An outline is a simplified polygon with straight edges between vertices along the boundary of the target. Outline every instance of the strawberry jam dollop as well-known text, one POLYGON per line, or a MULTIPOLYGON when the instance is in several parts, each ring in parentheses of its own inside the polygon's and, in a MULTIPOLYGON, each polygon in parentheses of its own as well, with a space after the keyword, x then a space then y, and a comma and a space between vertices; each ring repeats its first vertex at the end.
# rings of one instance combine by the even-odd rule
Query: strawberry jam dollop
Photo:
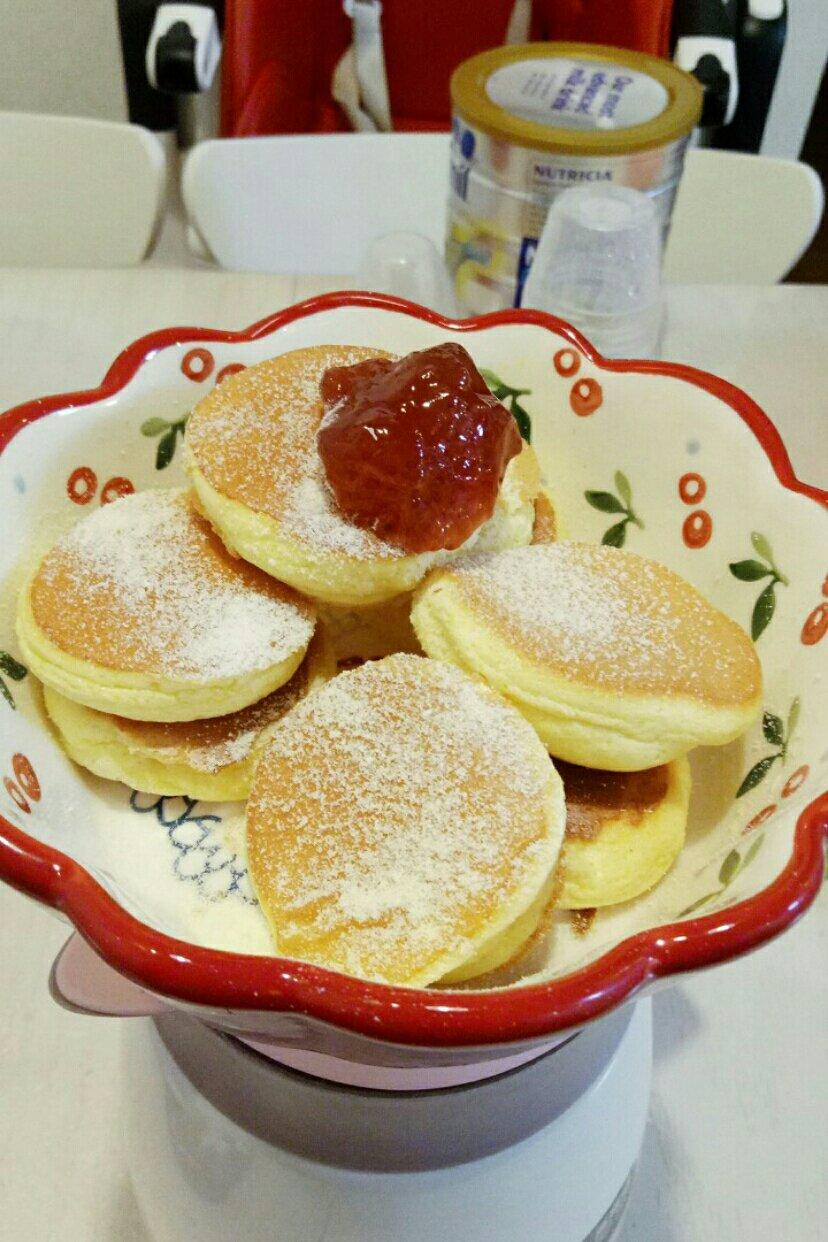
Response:
POLYGON ((459 548, 491 515, 508 462, 521 450, 521 437, 511 413, 492 395, 465 348, 453 342, 405 355, 401 360, 372 359, 352 365, 327 369, 320 384, 324 413, 317 441, 327 480, 340 510, 349 521, 410 553, 459 548))

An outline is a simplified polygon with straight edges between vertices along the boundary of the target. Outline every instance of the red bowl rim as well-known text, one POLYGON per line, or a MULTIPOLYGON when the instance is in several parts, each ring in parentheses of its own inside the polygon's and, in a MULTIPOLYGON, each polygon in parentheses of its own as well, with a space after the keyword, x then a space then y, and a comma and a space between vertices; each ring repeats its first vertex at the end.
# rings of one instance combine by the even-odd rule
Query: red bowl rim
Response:
MULTIPOLYGON (((823 868, 823 835, 828 829, 828 794, 826 790, 799 815, 789 863, 771 884, 756 895, 720 912, 635 933, 578 971, 552 981, 499 991, 476 993, 418 990, 367 982, 302 962, 204 948, 170 937, 129 915, 78 862, 29 836, 0 816, 0 877, 32 897, 63 912, 98 953, 116 970, 153 993, 189 1004, 234 1010, 302 1013, 379 1040, 432 1047, 486 1045, 534 1039, 590 1021, 630 997, 650 980, 704 967, 740 955, 781 932, 808 908, 820 887, 823 868)), ((143 364, 162 348, 192 342, 248 343, 299 319, 346 305, 403 313, 454 332, 472 332, 501 324, 532 323, 566 339, 600 370, 668 375, 708 391, 732 408, 754 432, 782 485, 828 506, 828 492, 797 479, 780 435, 766 414, 742 391, 720 378, 687 366, 662 361, 606 360, 570 324, 534 310, 508 310, 456 322, 410 302, 378 294, 346 291, 322 295, 286 308, 238 332, 177 326, 153 332, 132 343, 115 359, 98 388, 32 399, 0 415, 0 453, 22 427, 57 410, 79 407, 110 397, 125 387, 143 364)))

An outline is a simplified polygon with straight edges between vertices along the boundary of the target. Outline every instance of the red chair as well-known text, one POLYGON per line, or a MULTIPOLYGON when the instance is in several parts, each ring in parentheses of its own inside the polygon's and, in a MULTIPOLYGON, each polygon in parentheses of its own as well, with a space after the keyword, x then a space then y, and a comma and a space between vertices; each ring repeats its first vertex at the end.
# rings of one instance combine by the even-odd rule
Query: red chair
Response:
MULTIPOLYGON (((330 94, 334 69, 351 41, 351 23, 337 0, 226 0, 222 81, 221 133, 223 137, 343 131, 349 128, 346 118, 330 94)), ((468 57, 504 42, 515 0, 383 0, 382 35, 393 129, 421 131, 448 129, 450 121, 449 79, 454 68, 468 57)), ((661 55, 667 53, 672 0, 533 0, 530 37, 545 40, 562 39, 615 44, 661 55)))
POLYGON ((532 39, 589 42, 611 45, 665 57, 669 55, 672 0, 533 0, 532 39))

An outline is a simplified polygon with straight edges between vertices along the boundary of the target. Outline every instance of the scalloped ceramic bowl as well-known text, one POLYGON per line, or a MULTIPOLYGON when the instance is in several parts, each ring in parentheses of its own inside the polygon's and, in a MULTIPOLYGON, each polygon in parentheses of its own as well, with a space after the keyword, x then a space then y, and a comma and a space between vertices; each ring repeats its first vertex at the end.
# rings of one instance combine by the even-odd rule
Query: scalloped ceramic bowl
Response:
POLYGON ((809 905, 820 883, 826 799, 828 697, 818 681, 828 648, 827 495, 796 480, 782 443, 768 419, 744 393, 710 375, 666 363, 606 362, 569 326, 536 312, 507 312, 454 324, 415 306, 374 295, 341 293, 305 302, 239 333, 171 328, 144 338, 123 351, 97 389, 33 401, 0 417, 0 495, 8 537, 0 548, 4 581, 0 666, 5 702, 0 702, 0 874, 15 886, 62 911, 110 966, 165 1002, 190 1008, 226 1029, 310 1048, 349 1048, 352 1059, 468 1059, 485 1045, 498 1056, 547 1043, 667 976, 734 957, 782 930, 809 905), (694 790, 687 844, 673 870, 650 895, 598 915, 585 930, 559 914, 543 947, 518 977, 496 990, 410 990, 368 983, 270 956, 269 936, 246 879, 242 807, 150 798, 87 775, 65 758, 43 718, 37 688, 18 662, 13 626, 14 594, 26 565, 65 528, 123 491, 181 482, 181 432, 190 407, 228 372, 296 347, 327 342, 369 344, 402 353, 455 336, 516 398, 531 418, 533 437, 566 536, 619 543, 669 564, 756 635, 766 683, 765 718, 738 744, 693 753, 694 790))

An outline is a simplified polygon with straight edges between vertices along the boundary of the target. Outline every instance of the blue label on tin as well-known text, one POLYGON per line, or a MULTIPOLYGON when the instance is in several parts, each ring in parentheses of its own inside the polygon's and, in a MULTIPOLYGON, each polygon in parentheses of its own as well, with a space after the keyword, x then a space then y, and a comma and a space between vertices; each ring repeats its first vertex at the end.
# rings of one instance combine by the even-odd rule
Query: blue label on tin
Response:
POLYGON ((519 254, 515 295, 513 306, 518 308, 521 304, 523 288, 534 258, 538 243, 538 238, 525 236, 522 240, 519 254))
POLYGON ((453 192, 465 202, 467 196, 469 172, 472 163, 476 144, 475 135, 470 129, 466 128, 455 118, 452 128, 452 136, 450 170, 450 181, 453 192))

